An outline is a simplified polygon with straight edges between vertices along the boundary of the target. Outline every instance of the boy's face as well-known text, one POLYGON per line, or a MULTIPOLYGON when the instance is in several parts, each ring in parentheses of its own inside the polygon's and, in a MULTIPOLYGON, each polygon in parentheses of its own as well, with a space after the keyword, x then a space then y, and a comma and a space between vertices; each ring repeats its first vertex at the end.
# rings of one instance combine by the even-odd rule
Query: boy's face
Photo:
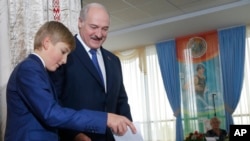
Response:
POLYGON ((70 52, 69 45, 65 43, 61 42, 59 42, 54 45, 49 41, 48 44, 48 46, 46 50, 46 55, 44 61, 45 61, 45 65, 47 69, 47 70, 51 71, 55 71, 60 65, 65 64, 67 60, 67 56, 70 52))

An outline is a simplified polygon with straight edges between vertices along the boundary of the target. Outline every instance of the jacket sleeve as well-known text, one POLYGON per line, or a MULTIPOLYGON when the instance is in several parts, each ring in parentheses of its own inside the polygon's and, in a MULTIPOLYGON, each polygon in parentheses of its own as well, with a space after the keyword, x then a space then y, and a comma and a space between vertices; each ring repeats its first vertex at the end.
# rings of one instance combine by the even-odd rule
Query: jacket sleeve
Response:
POLYGON ((20 69, 17 75, 18 90, 21 98, 24 100, 27 106, 34 115, 43 123, 49 126, 53 127, 70 129, 88 132, 104 134, 106 129, 107 119, 107 113, 87 110, 76 111, 72 109, 62 107, 58 104, 57 100, 57 96, 53 89, 53 85, 50 80, 46 70, 40 68, 37 64, 28 62, 23 64, 19 69, 20 69))

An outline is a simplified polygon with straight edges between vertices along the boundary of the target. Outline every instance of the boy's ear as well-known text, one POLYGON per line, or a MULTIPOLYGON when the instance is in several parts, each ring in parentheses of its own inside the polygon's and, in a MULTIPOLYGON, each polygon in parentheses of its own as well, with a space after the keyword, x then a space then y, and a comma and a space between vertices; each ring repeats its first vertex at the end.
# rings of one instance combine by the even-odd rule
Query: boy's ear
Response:
POLYGON ((45 50, 47 50, 49 46, 50 41, 49 37, 45 37, 43 41, 43 46, 45 50))

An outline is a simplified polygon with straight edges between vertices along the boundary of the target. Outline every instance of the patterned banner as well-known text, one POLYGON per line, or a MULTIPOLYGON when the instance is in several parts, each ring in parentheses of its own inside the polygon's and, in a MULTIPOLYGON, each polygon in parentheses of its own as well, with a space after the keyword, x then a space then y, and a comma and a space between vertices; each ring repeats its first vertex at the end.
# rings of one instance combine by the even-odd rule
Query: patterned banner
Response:
POLYGON ((204 133, 210 128, 209 121, 213 116, 217 116, 222 122, 221 124, 222 128, 225 124, 223 123, 224 119, 224 107, 222 87, 221 71, 219 54, 218 37, 217 31, 211 31, 205 33, 197 34, 179 38, 176 39, 177 56, 179 63, 180 79, 182 91, 181 90, 182 104, 182 116, 184 120, 184 131, 186 135, 192 132, 196 131, 204 133))
POLYGON ((208 60, 215 57, 216 56, 218 56, 218 38, 217 31, 211 31, 209 32, 203 33, 181 37, 176 39, 177 53, 178 61, 181 62, 186 62, 187 59, 192 62, 195 63, 202 62, 206 60, 208 60))
POLYGON ((60 21, 60 5, 59 0, 53 0, 53 12, 54 20, 59 21, 60 21))

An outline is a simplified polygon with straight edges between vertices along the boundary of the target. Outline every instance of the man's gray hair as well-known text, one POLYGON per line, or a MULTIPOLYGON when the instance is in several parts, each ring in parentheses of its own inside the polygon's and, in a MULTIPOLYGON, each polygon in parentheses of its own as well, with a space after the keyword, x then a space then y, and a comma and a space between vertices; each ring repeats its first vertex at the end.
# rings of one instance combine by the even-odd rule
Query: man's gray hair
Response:
POLYGON ((79 18, 84 21, 86 19, 87 15, 88 12, 91 7, 98 7, 102 8, 106 11, 108 15, 110 15, 108 11, 105 6, 99 3, 90 3, 86 5, 81 9, 80 13, 79 18))

